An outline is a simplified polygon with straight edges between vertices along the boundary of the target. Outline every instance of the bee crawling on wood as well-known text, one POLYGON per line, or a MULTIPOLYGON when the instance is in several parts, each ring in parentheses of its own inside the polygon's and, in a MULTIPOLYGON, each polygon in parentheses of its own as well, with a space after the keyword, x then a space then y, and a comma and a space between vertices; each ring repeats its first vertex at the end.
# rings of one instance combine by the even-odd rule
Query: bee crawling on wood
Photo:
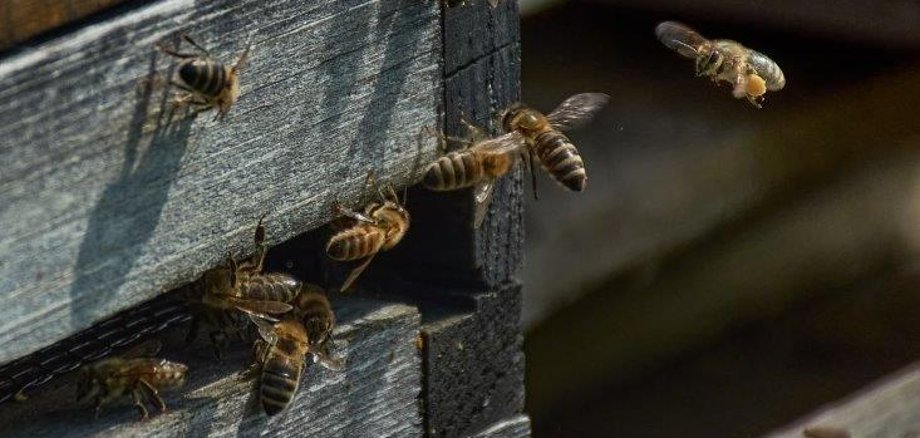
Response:
POLYGON ((263 225, 264 214, 256 226, 254 240, 259 252, 251 259, 238 264, 231 254, 228 254, 228 265, 208 270, 195 285, 190 298, 193 318, 187 340, 193 341, 202 324, 211 328, 210 336, 215 348, 215 354, 220 358, 222 349, 227 345, 227 334, 235 334, 242 339, 250 325, 244 313, 252 314, 267 319, 271 319, 270 315, 277 315, 286 313, 292 309, 291 303, 301 290, 302 282, 293 276, 282 273, 262 273, 267 247, 265 243, 265 229, 263 225))
POLYGON ((500 115, 505 132, 518 132, 525 138, 530 150, 529 163, 536 157, 544 169, 562 186, 573 191, 582 191, 586 188, 587 178, 584 162, 577 149, 563 132, 580 126, 590 120, 609 101, 609 96, 601 93, 584 93, 571 96, 547 115, 519 103, 511 106, 503 111, 500 115))
MULTIPOLYGON (((337 203, 334 206, 335 212, 353 220, 353 225, 333 235, 327 244, 326 251, 330 258, 339 261, 349 261, 364 260, 353 269, 339 290, 346 292, 379 252, 389 250, 399 243, 409 229, 410 215, 399 200, 392 187, 388 185, 383 188, 378 187, 379 202, 372 202, 366 206, 363 213, 351 210, 337 203)), ((369 172, 369 179, 374 175, 369 172)))
POLYGON ((465 116, 461 116, 461 122, 468 128, 470 135, 469 140, 450 138, 436 133, 443 141, 451 140, 467 144, 464 149, 450 152, 431 163, 427 169, 422 180, 422 185, 431 191, 450 191, 474 186, 474 196, 476 205, 474 223, 475 228, 481 227, 493 195, 496 181, 511 170, 521 152, 526 150, 525 138, 521 132, 515 131, 490 139, 487 133, 467 120, 465 116))
POLYGON ((231 67, 213 59, 206 49, 193 40, 190 36, 183 34, 182 39, 198 50, 201 54, 183 53, 158 43, 157 47, 163 52, 171 56, 181 59, 174 75, 170 80, 171 84, 182 90, 177 99, 179 105, 193 105, 201 107, 205 110, 212 108, 217 110, 216 118, 223 118, 239 97, 239 73, 246 64, 251 47, 246 48, 231 67))
POLYGON ((163 413, 167 408, 159 394, 161 390, 175 389, 184 386, 188 369, 184 364, 153 358, 161 348, 161 342, 152 340, 138 345, 121 355, 107 358, 85 366, 81 369, 77 386, 77 402, 81 403, 90 399, 94 400, 95 418, 99 416, 103 405, 123 395, 131 394, 135 405, 140 411, 141 419, 148 419, 148 411, 144 402, 155 404, 163 413))
POLYGON ((294 398, 306 365, 306 354, 312 354, 315 361, 332 370, 342 370, 345 364, 341 359, 329 356, 328 346, 334 318, 325 296, 308 292, 298 298, 298 310, 288 315, 280 321, 273 324, 254 315, 249 316, 259 329, 260 338, 255 343, 253 364, 242 374, 246 377, 260 375, 260 399, 265 413, 270 416, 274 415, 284 410, 294 398))
POLYGON ((785 86, 785 77, 778 64, 762 53, 748 48, 734 41, 721 39, 709 40, 682 23, 668 21, 659 24, 655 31, 658 38, 664 45, 685 57, 695 59, 696 76, 709 76, 714 82, 725 81, 733 86, 732 95, 737 98, 745 98, 757 108, 761 108, 765 93, 769 91, 778 91, 785 86))

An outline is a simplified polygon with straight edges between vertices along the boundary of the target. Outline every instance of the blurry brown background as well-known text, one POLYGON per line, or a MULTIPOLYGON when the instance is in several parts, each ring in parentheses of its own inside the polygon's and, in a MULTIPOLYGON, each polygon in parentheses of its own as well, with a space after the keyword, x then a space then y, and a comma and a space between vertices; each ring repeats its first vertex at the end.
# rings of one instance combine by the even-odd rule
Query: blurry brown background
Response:
POLYGON ((920 4, 903 1, 599 1, 522 1, 523 97, 530 105, 547 110, 576 92, 599 91, 612 95, 611 105, 587 128, 571 133, 585 159, 590 179, 586 193, 567 193, 541 174, 539 201, 528 201, 525 302, 528 409, 534 421, 534 436, 713 437, 753 437, 785 425, 920 358, 920 264, 920 119, 915 112, 920 106, 920 4), (693 63, 662 47, 654 35, 654 26, 662 20, 682 20, 710 38, 733 38, 772 57, 784 70, 788 83, 783 91, 768 94, 762 111, 731 97, 730 89, 693 76, 693 63))

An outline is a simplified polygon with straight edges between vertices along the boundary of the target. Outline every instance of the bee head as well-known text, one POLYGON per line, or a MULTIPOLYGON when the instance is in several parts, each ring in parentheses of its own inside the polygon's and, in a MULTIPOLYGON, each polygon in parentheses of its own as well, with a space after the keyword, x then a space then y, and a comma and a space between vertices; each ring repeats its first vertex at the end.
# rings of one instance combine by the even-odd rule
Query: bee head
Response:
POLYGON ((524 105, 520 103, 516 103, 504 110, 500 115, 503 128, 505 132, 511 132, 520 129, 529 129, 533 127, 539 122, 536 116, 524 105))
POLYGON ((717 50, 712 50, 700 49, 695 63, 696 75, 699 76, 715 76, 724 61, 724 57, 721 51, 717 50))

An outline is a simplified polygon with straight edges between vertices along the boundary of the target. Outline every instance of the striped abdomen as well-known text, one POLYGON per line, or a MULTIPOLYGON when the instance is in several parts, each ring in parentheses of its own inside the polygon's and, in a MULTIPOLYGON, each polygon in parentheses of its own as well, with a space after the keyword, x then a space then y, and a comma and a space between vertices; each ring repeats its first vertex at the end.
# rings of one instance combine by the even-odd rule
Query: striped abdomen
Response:
POLYGON ((177 76, 180 81, 189 89, 207 97, 214 98, 218 97, 228 84, 228 79, 229 75, 226 67, 218 62, 206 59, 195 59, 183 63, 178 67, 177 76))
POLYGON ((340 261, 348 261, 360 259, 376 253, 382 248, 386 240, 385 231, 375 226, 363 224, 340 232, 332 237, 327 246, 327 253, 332 259, 340 261))
POLYGON ((239 297, 252 300, 259 300, 276 301, 288 303, 294 299, 301 288, 302 282, 294 277, 283 273, 266 273, 252 276, 239 284, 239 297))
POLYGON ((552 175, 555 180, 570 190, 581 191, 585 189, 587 178, 583 161, 575 147, 565 135, 555 130, 549 130, 537 135, 534 144, 536 154, 545 170, 552 175))
POLYGON ((750 50, 749 63, 760 77, 766 81, 767 89, 773 91, 779 90, 783 88, 786 81, 783 73, 778 64, 765 55, 754 50, 750 50))
POLYGON ((441 157, 431 164, 425 174, 422 183, 428 189, 436 191, 448 191, 473 186, 483 179, 484 173, 482 164, 470 150, 452 152, 441 157))
POLYGON ((270 416, 278 413, 285 409, 294 397, 298 387, 300 377, 303 367, 303 361, 293 359, 281 354, 271 354, 262 366, 262 372, 260 388, 260 396, 263 408, 266 414, 270 416))

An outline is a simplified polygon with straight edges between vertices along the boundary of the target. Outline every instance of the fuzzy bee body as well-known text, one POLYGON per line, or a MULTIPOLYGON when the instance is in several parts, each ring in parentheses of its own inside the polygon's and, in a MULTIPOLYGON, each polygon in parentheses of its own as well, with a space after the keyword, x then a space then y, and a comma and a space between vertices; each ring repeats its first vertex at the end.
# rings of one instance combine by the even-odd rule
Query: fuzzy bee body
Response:
POLYGON ((77 401, 94 399, 95 415, 98 416, 103 405, 124 395, 131 395, 143 418, 148 418, 148 413, 143 401, 156 404, 162 412, 166 410, 165 404, 159 395, 159 391, 175 389, 184 386, 188 369, 184 364, 156 358, 142 357, 155 355, 161 349, 158 341, 149 341, 138 346, 123 355, 107 358, 83 367, 80 372, 77 390, 77 401))
POLYGON ((255 243, 260 249, 254 260, 249 260, 239 264, 228 253, 228 265, 214 268, 206 272, 191 291, 189 299, 193 315, 192 326, 189 331, 187 341, 192 342, 202 325, 207 327, 217 356, 221 357, 221 350, 227 345, 227 335, 235 335, 242 340, 247 333, 248 320, 244 314, 270 315, 287 313, 293 307, 289 304, 301 290, 302 282, 293 276, 282 273, 263 273, 262 268, 266 251, 264 243, 265 232, 260 218, 255 233, 255 243))
POLYGON ((777 91, 785 87, 786 79, 778 64, 762 53, 751 49, 735 41, 724 39, 709 40, 684 24, 668 21, 659 24, 656 28, 656 35, 665 46, 694 61, 697 76, 707 76, 716 82, 727 82, 733 86, 732 95, 737 98, 746 98, 754 106, 760 108, 766 91, 777 91))
POLYGON ((561 185, 571 191, 582 191, 586 189, 587 177, 584 161, 579 152, 568 137, 562 132, 580 125, 587 121, 608 102, 609 96, 599 93, 584 93, 574 95, 565 100, 555 109, 547 115, 521 104, 515 105, 506 110, 503 116, 503 128, 509 132, 517 131, 524 135, 533 153, 546 171, 561 185))
POLYGON ((534 141, 534 150, 542 166, 555 180, 568 189, 574 191, 582 191, 586 188, 587 176, 583 160, 575 147, 563 133, 555 130, 548 130, 537 135, 534 141))
POLYGON ((399 202, 391 187, 387 187, 389 194, 389 198, 380 191, 381 201, 369 204, 362 213, 348 209, 340 205, 336 205, 336 211, 354 220, 356 224, 333 235, 327 243, 326 251, 329 257, 338 261, 351 261, 364 259, 362 263, 353 269, 340 289, 345 291, 368 265, 379 252, 390 250, 400 242, 409 229, 410 219, 409 213, 399 202))
POLYGON ((233 65, 226 65, 213 59, 207 51, 187 35, 183 35, 183 39, 200 51, 201 55, 183 53, 159 45, 160 51, 182 60, 177 67, 170 83, 185 92, 178 99, 178 103, 197 105, 206 108, 216 108, 218 117, 224 117, 238 99, 240 94, 239 73, 244 66, 248 58, 249 50, 248 46, 233 65))
POLYGON ((320 350, 326 350, 327 341, 331 341, 331 334, 335 324, 335 318, 331 304, 319 287, 314 285, 305 285, 304 291, 299 295, 294 302, 293 316, 301 322, 309 335, 310 346, 315 346, 320 350))
POLYGON ((270 416, 279 413, 287 407, 293 399, 299 386, 300 379, 305 366, 305 357, 309 350, 309 339, 306 331, 301 323, 293 319, 288 319, 266 327, 260 326, 260 330, 263 334, 263 338, 256 342, 257 366, 261 367, 260 380, 260 401, 266 414, 270 416))

